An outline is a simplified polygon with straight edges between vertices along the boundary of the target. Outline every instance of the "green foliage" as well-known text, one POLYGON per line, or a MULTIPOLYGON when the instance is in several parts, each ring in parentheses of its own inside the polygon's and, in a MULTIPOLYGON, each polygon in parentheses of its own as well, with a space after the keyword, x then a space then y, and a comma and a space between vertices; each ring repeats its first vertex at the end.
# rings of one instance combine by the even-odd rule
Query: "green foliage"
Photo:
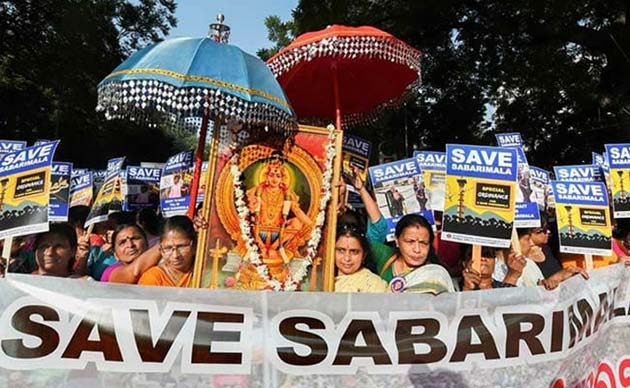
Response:
POLYGON ((97 84, 133 51, 150 43, 162 39, 176 23, 173 14, 177 5, 174 0, 11 0, 0 2, 0 102, 0 137, 25 139, 31 142, 39 138, 63 139, 55 159, 74 161, 78 166, 102 167, 107 159, 113 156, 127 155, 131 160, 144 158, 163 161, 171 150, 168 138, 148 128, 141 128, 129 122, 107 122, 95 112, 97 84), (165 145, 149 146, 155 141, 160 141, 160 137, 165 140, 165 145))
POLYGON ((294 30, 294 25, 292 21, 284 22, 276 15, 265 17, 265 25, 268 30, 268 39, 276 44, 271 48, 264 48, 257 51, 257 55, 263 60, 267 60, 277 53, 281 48, 288 46, 295 37, 294 30))
MULTIPOLYGON (((602 151, 604 143, 627 142, 630 117, 630 33, 630 1, 588 0, 580 2, 561 2, 530 0, 417 1, 409 0, 301 0, 293 13, 293 31, 295 35, 324 28, 330 24, 371 25, 384 30, 423 51, 422 70, 423 85, 417 98, 395 114, 388 115, 372 126, 352 131, 369 137, 375 144, 402 134, 406 115, 409 131, 410 146, 440 150, 449 142, 480 144, 495 144, 494 132, 520 131, 527 144, 530 163, 544 167, 559 164, 590 161, 590 151, 602 151), (492 120, 488 120, 488 111, 494 112, 492 120)), ((411 149, 404 150, 404 142, 398 142, 398 155, 411 154, 411 149)))

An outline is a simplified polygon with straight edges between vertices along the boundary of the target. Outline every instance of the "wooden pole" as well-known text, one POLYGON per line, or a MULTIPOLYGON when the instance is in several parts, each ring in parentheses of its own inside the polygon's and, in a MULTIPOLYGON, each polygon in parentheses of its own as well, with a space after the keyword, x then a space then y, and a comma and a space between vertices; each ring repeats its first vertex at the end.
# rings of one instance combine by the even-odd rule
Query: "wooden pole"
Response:
POLYGON ((480 273, 481 260, 481 256, 482 246, 478 244, 473 244, 472 257, 472 269, 479 273, 480 273))
POLYGON ((587 254, 584 255, 585 260, 586 270, 591 270, 594 268, 593 259, 593 255, 587 254))
POLYGON ((212 270, 210 286, 211 289, 216 289, 218 285, 218 268, 219 262, 221 258, 227 251, 227 247, 222 247, 219 239, 216 239, 215 246, 213 249, 210 249, 210 256, 212 260, 212 270))
MULTIPOLYGON (((195 215, 196 204, 203 161, 203 156, 209 119, 209 107, 204 109, 204 110, 195 157, 195 161, 193 175, 193 180, 191 185, 190 200, 187 215, 192 221, 195 215)), ((209 103, 207 99, 205 103, 209 103)))
MULTIPOLYGON (((323 287, 324 291, 333 292, 334 290, 335 271, 334 256, 335 241, 337 224, 337 213, 339 197, 339 193, 338 190, 332 190, 332 195, 330 204, 328 208, 327 221, 327 230, 326 239, 327 245, 325 255, 325 259, 323 267, 324 272, 323 277, 323 287)), ((341 165, 342 161, 338 151, 333 166, 333 175, 331 183, 338 182, 340 178, 341 165)), ((342 131, 338 131, 337 134, 335 145, 336 150, 341 150, 342 144, 342 131)))
MULTIPOLYGON (((220 121, 217 117, 213 123, 211 143, 208 161, 208 171, 206 175, 205 194, 201 209, 201 213, 209 223, 210 212, 213 194, 213 188, 212 186, 218 158, 219 132, 220 132, 220 121)), ((203 228, 198 231, 197 245, 192 283, 192 287, 196 288, 200 288, 204 270, 205 269, 208 238, 208 228, 203 228)), ((191 201, 193 200, 191 196, 191 201)))

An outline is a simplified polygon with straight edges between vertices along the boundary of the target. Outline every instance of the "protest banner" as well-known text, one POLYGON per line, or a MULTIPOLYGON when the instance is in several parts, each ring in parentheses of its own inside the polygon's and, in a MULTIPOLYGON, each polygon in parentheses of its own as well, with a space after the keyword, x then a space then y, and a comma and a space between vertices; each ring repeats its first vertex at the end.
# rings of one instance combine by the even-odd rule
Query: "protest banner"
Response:
POLYGON ((445 240, 480 245, 503 247, 510 247, 514 219, 516 192, 517 164, 517 151, 513 148, 447 144, 446 151, 446 195, 441 238, 445 240))
POLYGON ((5 154, 14 152, 19 151, 27 147, 27 142, 25 141, 13 140, 0 140, 0 156, 4 155, 5 154))
POLYGON ((97 193, 99 192, 105 181, 107 174, 107 170, 93 170, 92 172, 92 176, 94 187, 94 192, 97 193))
POLYGON ((188 209, 190 198, 190 186, 192 181, 193 165, 193 151, 185 151, 170 157, 166 162, 161 175, 160 186, 160 206, 164 217, 171 217, 175 215, 185 215, 188 209))
MULTIPOLYGON (((352 181, 353 173, 353 167, 358 168, 362 182, 367 182, 368 169, 372 146, 371 142, 356 136, 344 133, 343 137, 342 154, 342 175, 347 182, 352 181)), ((347 186, 347 197, 343 199, 344 203, 348 203, 352 208, 362 208, 364 206, 359 194, 350 183, 347 186)))
POLYGON ((608 186, 611 194, 613 209, 615 218, 630 218, 630 144, 606 144, 606 154, 608 158, 607 163, 610 168, 610 176, 611 184, 608 186))
POLYGON ((157 209, 159 205, 159 189, 161 174, 161 169, 135 166, 127 166, 123 175, 123 191, 124 199, 123 210, 128 211, 133 211, 145 208, 150 208, 157 209))
POLYGON ((53 162, 51 169, 51 183, 50 192, 49 215, 50 221, 65 222, 68 220, 69 203, 70 188, 72 169, 73 164, 66 162, 53 162))
POLYGON ((520 133, 500 133, 495 135, 497 142, 500 147, 510 147, 516 149, 518 162, 518 171, 517 175, 518 189, 516 193, 515 218, 514 223, 515 227, 521 228, 536 227, 540 226, 540 212, 537 203, 533 197, 533 189, 531 179, 531 173, 528 161, 524 152, 522 138, 520 133))
POLYGON ((49 212, 49 195, 51 183, 51 165, 58 141, 53 141, 36 146, 28 147, 18 151, 4 154, 0 156, 0 239, 35 233, 48 230, 49 212))
POLYGON ((630 385, 630 269, 616 265, 592 271, 589 281, 577 276, 562 283, 556 291, 523 287, 433 295, 377 293, 292 293, 215 291, 158 287, 135 287, 131 294, 129 286, 25 275, 12 275, 10 280, 0 280, 0 385, 12 378, 34 386, 141 386, 162 386, 166 380, 181 386, 221 386, 219 382, 240 381, 245 386, 277 387, 294 386, 334 387, 361 386, 430 387, 621 387, 630 385))
POLYGON ((85 168, 78 168, 74 166, 73 165, 71 176, 73 178, 77 176, 86 174, 91 172, 89 169, 85 168))
POLYGON ((91 206, 93 197, 93 192, 94 188, 93 181, 93 174, 91 171, 83 169, 85 171, 81 174, 75 174, 73 169, 73 176, 71 177, 69 207, 78 206, 91 206))
POLYGON ((419 214, 426 218, 430 224, 434 224, 433 213, 426 193, 423 174, 415 157, 369 167, 369 173, 377 203, 388 227, 387 240, 393 242, 395 235, 395 228, 398 221, 406 214, 419 214))
POLYGON ((529 170, 530 174, 530 179, 532 191, 532 200, 537 204, 539 209, 542 210, 546 208, 546 202, 547 194, 549 190, 550 180, 550 172, 546 170, 534 166, 530 166, 529 170))
POLYGON ((560 247, 560 252, 594 255, 611 256, 611 241, 612 235, 610 213, 606 188, 603 182, 565 182, 552 180, 551 184, 554 197, 560 247))
POLYGON ((122 168, 125 158, 120 157, 108 160, 107 171, 104 182, 97 194, 86 220, 85 227, 107 220, 109 214, 123 211, 122 174, 122 168))
POLYGON ((423 174, 423 182, 426 195, 428 199, 429 207, 434 210, 443 211, 445 198, 446 153, 434 151, 415 151, 414 155, 423 174))
POLYGON ((553 166, 554 174, 557 181, 572 182, 604 182, 604 178, 601 167, 593 164, 588 165, 553 166))

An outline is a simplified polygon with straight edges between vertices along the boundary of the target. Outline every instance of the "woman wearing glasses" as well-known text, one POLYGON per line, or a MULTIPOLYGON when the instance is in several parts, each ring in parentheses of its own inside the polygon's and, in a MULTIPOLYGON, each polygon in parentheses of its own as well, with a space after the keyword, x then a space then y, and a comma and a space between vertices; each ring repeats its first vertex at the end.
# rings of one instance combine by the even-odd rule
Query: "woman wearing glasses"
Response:
POLYGON ((140 277, 138 284, 145 285, 179 287, 189 287, 192 278, 196 241, 196 235, 193 223, 190 219, 185 216, 175 216, 166 220, 160 240, 159 249, 161 256, 160 264, 151 268, 140 277))
POLYGON ((358 229, 350 225, 346 225, 338 230, 335 246, 335 263, 337 271, 337 275, 335 279, 335 292, 385 292, 387 289, 387 283, 378 276, 364 267, 365 260, 370 250, 368 241, 363 233, 358 229))

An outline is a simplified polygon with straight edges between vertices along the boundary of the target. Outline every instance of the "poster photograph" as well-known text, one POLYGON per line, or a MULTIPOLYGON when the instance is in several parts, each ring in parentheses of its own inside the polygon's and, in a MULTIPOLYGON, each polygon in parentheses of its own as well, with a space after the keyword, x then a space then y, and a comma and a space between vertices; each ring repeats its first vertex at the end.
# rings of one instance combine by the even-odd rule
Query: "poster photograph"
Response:
POLYGON ((377 204, 388 226, 387 241, 394 241, 396 224, 405 214, 419 214, 425 217, 430 224, 434 224, 433 214, 423 175, 415 157, 370 167, 369 173, 377 204))
POLYGON ((610 170, 609 174, 611 182, 609 189, 611 193, 613 212, 614 218, 630 218, 630 144, 606 144, 608 163, 610 170))
POLYGON ((531 199, 537 204, 539 209, 545 209, 547 194, 549 192, 550 176, 549 171, 534 166, 530 166, 529 169, 531 186, 532 192, 531 199))
POLYGON ((51 166, 55 151, 59 142, 53 141, 36 146, 28 147, 18 151, 4 154, 0 156, 0 239, 41 232, 48 230, 49 214, 49 197, 51 182, 51 166))
POLYGON ((171 217, 177 215, 185 215, 190 201, 190 189, 193 173, 193 151, 185 151, 170 157, 166 162, 162 171, 160 182, 160 205, 162 212, 165 217, 171 217))
POLYGON ((159 189, 161 173, 161 169, 136 166, 128 166, 125 171, 124 178, 124 211, 133 211, 145 208, 150 208, 157 209, 159 202, 159 189))
POLYGON ((451 241, 500 247, 509 247, 513 228, 517 185, 517 153, 515 148, 447 144, 446 151, 447 157, 446 196, 442 227, 442 238, 451 241))
POLYGON ((70 188, 72 169, 72 163, 64 162, 53 162, 51 169, 51 179, 52 179, 50 191, 49 216, 50 221, 62 222, 66 222, 68 219, 70 188))
MULTIPOLYGON (((363 182, 367 182, 368 169, 372 146, 371 142, 354 135, 344 133, 343 137, 342 154, 342 175, 346 181, 350 182, 353 178, 353 167, 356 167, 363 182)), ((341 199, 346 202, 353 208, 362 208, 364 205, 359 194, 351 184, 346 184, 346 199, 341 199)))
POLYGON ((610 213, 608 202, 608 196, 604 182, 565 182, 552 180, 551 184, 554 195, 560 247, 560 252, 594 255, 611 256, 611 241, 612 235, 610 213))
POLYGON ((214 196, 210 200, 209 227, 207 232, 209 252, 194 268, 200 287, 252 290, 270 289, 287 290, 323 290, 323 267, 335 264, 323 262, 326 257, 333 258, 336 210, 330 202, 333 162, 340 164, 341 150, 341 132, 316 127, 300 126, 291 147, 279 150, 263 144, 249 144, 233 154, 229 149, 219 149, 219 157, 215 168, 209 170, 214 196))
POLYGON ((422 172, 424 189, 429 203, 428 207, 434 210, 444 211, 445 187, 446 165, 446 153, 435 151, 415 151, 414 155, 422 172))

